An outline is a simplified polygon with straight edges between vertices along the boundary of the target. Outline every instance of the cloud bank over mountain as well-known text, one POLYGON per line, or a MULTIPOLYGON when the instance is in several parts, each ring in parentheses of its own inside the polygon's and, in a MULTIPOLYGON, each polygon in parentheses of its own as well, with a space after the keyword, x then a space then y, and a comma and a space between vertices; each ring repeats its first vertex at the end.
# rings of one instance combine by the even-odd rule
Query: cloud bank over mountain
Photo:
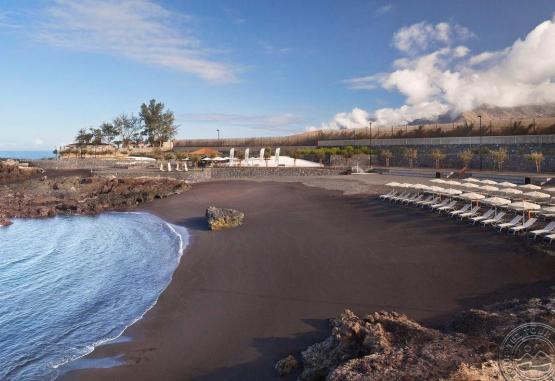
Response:
POLYGON ((435 25, 424 22, 401 28, 393 37, 392 45, 401 53, 401 57, 394 61, 392 71, 354 78, 344 81, 351 89, 370 90, 378 88, 399 92, 405 97, 405 104, 398 108, 384 108, 376 110, 373 115, 356 107, 350 112, 337 114, 330 122, 322 124, 321 128, 346 128, 367 126, 370 119, 375 119, 374 125, 384 126, 405 124, 420 119, 434 120, 448 112, 454 116, 482 105, 506 107, 534 104, 555 103, 555 18, 540 23, 522 39, 518 39, 510 47, 497 51, 488 51, 472 54, 469 48, 462 44, 466 40, 473 38, 472 32, 460 25, 443 22, 435 25))

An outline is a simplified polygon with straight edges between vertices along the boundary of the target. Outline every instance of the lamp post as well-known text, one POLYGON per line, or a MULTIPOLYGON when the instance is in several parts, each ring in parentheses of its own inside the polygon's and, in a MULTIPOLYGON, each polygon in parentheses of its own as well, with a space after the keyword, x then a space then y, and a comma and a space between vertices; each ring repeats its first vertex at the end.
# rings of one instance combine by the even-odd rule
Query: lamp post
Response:
POLYGON ((372 167, 372 129, 371 131, 372 122, 369 122, 369 166, 372 167))
POLYGON ((217 137, 218 145, 220 145, 220 131, 219 129, 215 130, 217 131, 217 137))
POLYGON ((482 149, 482 116, 480 115, 478 115, 479 121, 479 150, 480 170, 481 172, 483 168, 482 149))

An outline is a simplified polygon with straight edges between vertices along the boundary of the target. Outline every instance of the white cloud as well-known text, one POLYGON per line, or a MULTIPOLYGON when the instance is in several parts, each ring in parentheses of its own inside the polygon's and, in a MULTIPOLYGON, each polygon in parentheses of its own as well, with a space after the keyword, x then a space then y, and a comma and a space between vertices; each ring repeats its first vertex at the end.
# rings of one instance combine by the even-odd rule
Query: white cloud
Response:
POLYGON ((38 138, 37 137, 34 141, 34 144, 37 145, 43 145, 44 143, 44 141, 42 139, 38 138))
MULTIPOLYGON (((391 91, 396 91, 405 96, 405 105, 398 108, 388 108, 377 110, 375 116, 377 124, 386 125, 407 123, 417 119, 435 119, 440 115, 448 112, 454 115, 482 105, 505 107, 533 104, 542 104, 555 102, 555 55, 552 51, 555 47, 555 20, 543 22, 534 28, 524 39, 515 41, 510 47, 497 51, 471 55, 469 49, 461 45, 453 48, 449 45, 452 41, 449 37, 451 28, 445 27, 437 28, 438 24, 432 28, 443 37, 436 37, 435 41, 444 41, 444 46, 430 53, 414 56, 404 57, 395 61, 391 72, 351 79, 345 82, 352 88, 369 89, 378 86, 391 91)), ((425 39, 412 39, 407 49, 416 44, 422 48, 429 42, 425 39)), ((430 24, 424 24, 424 28, 431 28, 430 24)), ((401 48, 406 47, 401 42, 401 48)))
POLYGON ((452 25, 445 22, 442 22, 435 25, 425 22, 421 22, 400 29, 394 34, 393 41, 393 45, 402 52, 411 53, 423 51, 437 44, 445 44, 449 45, 457 41, 465 40, 471 37, 472 33, 465 27, 455 24, 452 25))
POLYGON ((289 113, 269 115, 248 115, 219 113, 202 113, 198 114, 186 114, 180 117, 180 121, 197 123, 218 124, 232 126, 236 126, 268 130, 291 130, 291 128, 303 123, 304 119, 302 117, 289 113))
POLYGON ((370 119, 368 112, 362 109, 358 108, 354 108, 351 112, 344 112, 336 114, 333 119, 326 123, 322 123, 320 127, 311 126, 307 127, 308 130, 329 129, 343 129, 364 127, 368 127, 370 119))
POLYGON ((149 0, 57 0, 53 6, 47 8, 43 21, 38 23, 35 36, 39 41, 58 47, 76 50, 106 53, 124 57, 144 64, 160 66, 192 74, 210 82, 236 82, 237 67, 207 57, 214 52, 204 48, 191 29, 191 17, 173 12, 149 0))
POLYGON ((386 4, 379 7, 375 10, 375 13, 378 15, 383 15, 388 13, 393 9, 393 5, 391 4, 386 4))

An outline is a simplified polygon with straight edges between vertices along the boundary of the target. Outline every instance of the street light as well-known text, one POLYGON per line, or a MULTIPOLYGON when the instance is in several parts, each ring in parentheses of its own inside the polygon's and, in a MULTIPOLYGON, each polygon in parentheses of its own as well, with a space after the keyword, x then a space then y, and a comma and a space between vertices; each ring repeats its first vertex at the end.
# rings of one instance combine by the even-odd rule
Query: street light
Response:
POLYGON ((372 129, 371 131, 372 122, 369 122, 369 166, 372 167, 372 129))
POLYGON ((218 145, 220 145, 220 130, 219 129, 215 130, 217 131, 218 140, 217 138, 218 142, 218 145))
POLYGON ((479 154, 480 166, 480 170, 481 172, 483 168, 482 151, 482 116, 480 115, 478 115, 479 121, 479 154))

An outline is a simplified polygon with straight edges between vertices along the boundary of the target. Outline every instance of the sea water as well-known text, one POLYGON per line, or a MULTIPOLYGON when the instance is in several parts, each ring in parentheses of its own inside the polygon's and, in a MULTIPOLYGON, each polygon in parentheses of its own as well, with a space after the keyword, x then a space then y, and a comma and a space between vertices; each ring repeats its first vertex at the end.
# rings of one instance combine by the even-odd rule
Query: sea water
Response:
POLYGON ((10 227, 0 228, 0 380, 52 380, 58 375, 60 367, 91 352, 96 346, 119 337, 126 328, 138 320, 155 304, 158 297, 168 285, 188 239, 187 230, 169 224, 152 215, 144 213, 105 213, 97 216, 58 217, 46 219, 16 219, 10 227))
POLYGON ((31 160, 48 159, 52 159, 56 157, 52 150, 50 151, 0 151, 0 158, 12 159, 23 160, 31 160))

